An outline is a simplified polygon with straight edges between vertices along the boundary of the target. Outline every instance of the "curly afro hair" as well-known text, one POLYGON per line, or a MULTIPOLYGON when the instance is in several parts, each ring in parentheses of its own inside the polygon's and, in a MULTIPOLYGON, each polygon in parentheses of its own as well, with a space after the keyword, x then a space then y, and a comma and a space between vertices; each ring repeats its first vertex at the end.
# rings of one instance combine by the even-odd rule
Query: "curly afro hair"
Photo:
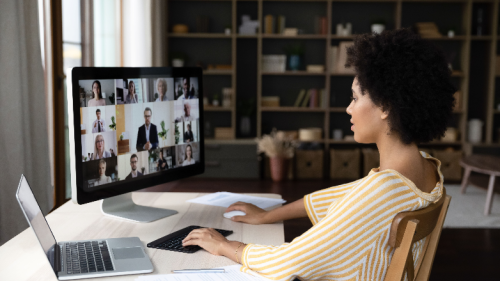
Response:
POLYGON ((397 30, 385 31, 380 34, 363 34, 355 37, 353 46, 347 48, 347 67, 353 66, 363 95, 368 93, 374 104, 389 112, 388 122, 391 132, 397 132, 404 144, 427 142, 444 135, 448 121, 451 116, 455 101, 453 95, 456 91, 450 80, 451 72, 444 54, 439 48, 429 41, 422 38, 409 29, 399 29, 397 30))

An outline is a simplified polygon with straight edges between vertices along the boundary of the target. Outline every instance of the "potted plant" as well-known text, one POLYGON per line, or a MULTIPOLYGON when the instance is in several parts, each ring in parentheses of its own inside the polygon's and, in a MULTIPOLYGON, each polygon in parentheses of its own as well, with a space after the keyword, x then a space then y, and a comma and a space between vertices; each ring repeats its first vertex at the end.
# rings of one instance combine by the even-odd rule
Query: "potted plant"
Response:
POLYGON ((171 54, 172 66, 175 67, 183 67, 186 61, 187 61, 187 57, 184 53, 180 52, 172 52, 171 54))
POLYGON ((116 127, 115 118, 116 117, 112 116, 111 117, 112 124, 110 125, 109 126, 110 129, 112 130, 116 130, 116 127))
POLYGON ((219 106, 220 103, 219 100, 220 99, 219 94, 218 95, 217 93, 213 95, 212 104, 212 106, 219 106))
POLYGON ((287 56, 288 64, 288 68, 293 71, 295 71, 299 70, 303 68, 303 59, 305 51, 305 48, 303 44, 297 44, 295 45, 291 45, 285 48, 285 52, 287 56))
POLYGON ((284 180, 288 172, 288 162, 294 155, 294 147, 296 146, 296 142, 282 132, 277 132, 275 127, 269 135, 263 135, 262 138, 256 140, 258 144, 258 152, 260 153, 264 152, 270 159, 270 163, 271 175, 273 181, 280 181, 284 180))
POLYGON ((372 32, 375 33, 379 34, 383 32, 385 29, 386 22, 384 19, 380 18, 378 19, 372 20, 371 29, 372 32))
POLYGON ((174 134, 175 138, 175 144, 178 144, 180 139, 180 133, 178 124, 176 121, 175 126, 175 130, 174 134))
POLYGON ((251 120, 250 118, 253 114, 255 110, 255 100, 256 99, 253 98, 249 99, 245 99, 241 100, 238 104, 238 111, 241 117, 240 124, 240 132, 242 136, 249 136, 251 132, 251 120))
POLYGON ((161 139, 162 137, 163 142, 163 146, 165 146, 165 142, 168 136, 167 134, 169 130, 170 129, 166 129, 165 131, 165 122, 162 120, 160 124, 162 129, 163 130, 158 133, 158 135, 161 139))

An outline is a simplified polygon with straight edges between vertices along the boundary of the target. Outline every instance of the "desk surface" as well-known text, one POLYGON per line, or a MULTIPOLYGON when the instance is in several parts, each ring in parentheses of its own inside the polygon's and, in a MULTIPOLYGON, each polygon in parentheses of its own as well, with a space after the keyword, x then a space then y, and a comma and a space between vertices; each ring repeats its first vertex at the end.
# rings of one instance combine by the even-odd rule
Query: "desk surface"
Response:
MULTIPOLYGON (((143 243, 147 253, 152 261, 154 268, 153 274, 167 274, 173 269, 196 268, 209 268, 236 264, 226 257, 214 256, 203 250, 190 254, 147 248, 146 244, 162 236, 190 225, 197 225, 216 228, 234 230, 233 234, 226 238, 231 240, 268 245, 279 245, 284 243, 283 222, 273 224, 261 225, 252 225, 234 222, 221 216, 226 208, 220 207, 187 203, 187 200, 204 195, 204 193, 180 193, 134 192, 133 197, 135 203, 142 205, 177 210, 178 214, 150 223, 134 223, 105 216, 100 212, 100 201, 78 206, 69 201, 46 217, 57 241, 81 240, 105 238, 132 237, 137 236, 143 243)), ((24 231, 0 247, 0 280, 57 280, 32 230, 28 228, 24 231)), ((134 280, 140 275, 124 275, 115 277, 100 278, 94 280, 134 280)), ((279 194, 247 194, 272 198, 282 198, 279 194)))

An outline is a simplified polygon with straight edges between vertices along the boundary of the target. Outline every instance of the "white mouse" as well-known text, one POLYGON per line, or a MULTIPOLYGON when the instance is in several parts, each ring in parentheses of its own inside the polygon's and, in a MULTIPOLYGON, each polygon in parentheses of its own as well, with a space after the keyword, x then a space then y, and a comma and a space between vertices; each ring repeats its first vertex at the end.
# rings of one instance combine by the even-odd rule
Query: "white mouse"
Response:
POLYGON ((241 211, 232 211, 225 213, 222 215, 226 218, 230 219, 234 216, 245 216, 246 214, 245 212, 241 211))

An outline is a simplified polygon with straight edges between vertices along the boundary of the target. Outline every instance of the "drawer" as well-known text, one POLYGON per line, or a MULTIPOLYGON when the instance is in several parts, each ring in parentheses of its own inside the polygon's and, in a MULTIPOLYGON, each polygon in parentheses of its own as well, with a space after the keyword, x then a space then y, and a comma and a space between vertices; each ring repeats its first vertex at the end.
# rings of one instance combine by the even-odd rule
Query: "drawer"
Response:
POLYGON ((218 160, 225 159, 251 159, 257 162, 257 144, 253 145, 247 144, 244 145, 240 144, 205 144, 205 157, 206 161, 218 160))
POLYGON ((259 166, 256 155, 252 160, 248 159, 233 159, 211 160, 205 160, 205 173, 197 177, 206 178, 234 178, 259 179, 259 166))

